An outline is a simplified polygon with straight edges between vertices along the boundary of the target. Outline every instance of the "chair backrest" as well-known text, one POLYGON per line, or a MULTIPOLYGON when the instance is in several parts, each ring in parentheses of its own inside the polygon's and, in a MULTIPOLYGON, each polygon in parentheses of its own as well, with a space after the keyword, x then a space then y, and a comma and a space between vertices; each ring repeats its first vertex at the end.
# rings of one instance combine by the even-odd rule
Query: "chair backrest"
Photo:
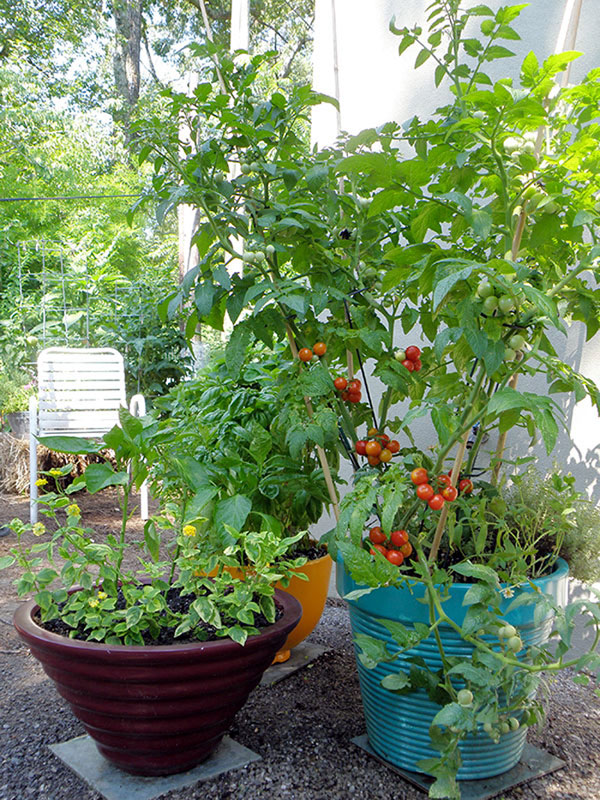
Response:
POLYGON ((93 437, 102 435, 119 422, 118 415, 119 408, 126 405, 123 357, 113 348, 62 348, 54 347, 43 350, 38 356, 38 435, 52 435, 61 434, 93 437))

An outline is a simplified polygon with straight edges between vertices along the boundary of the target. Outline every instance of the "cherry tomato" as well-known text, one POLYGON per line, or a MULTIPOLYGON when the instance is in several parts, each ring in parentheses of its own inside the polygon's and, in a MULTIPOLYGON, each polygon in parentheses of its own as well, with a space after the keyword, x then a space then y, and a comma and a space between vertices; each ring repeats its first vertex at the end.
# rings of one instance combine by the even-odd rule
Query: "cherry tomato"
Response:
POLYGON ((325 343, 323 342, 318 342, 314 344, 313 349, 314 354, 318 356, 318 357, 322 357, 326 352, 327 348, 325 343))
POLYGON ((383 545, 379 544, 375 544, 370 550, 371 555, 375 555, 376 550, 382 554, 383 556, 387 556, 387 550, 383 545))
POLYGON ((396 440, 390 440, 386 445, 387 449, 393 454, 399 452, 400 446, 398 441, 396 440))
POLYGON ((406 359, 413 362, 417 361, 420 357, 421 352, 419 348, 415 346, 410 346, 405 349, 406 359))
POLYGON ((349 397, 349 392, 347 391, 342 391, 340 396, 343 402, 344 400, 344 402, 348 401, 349 397))
POLYGON ((388 462, 392 459, 392 454, 389 449, 385 448, 383 448, 381 452, 379 457, 381 462, 387 463, 388 462))
POLYGON ((355 450, 357 454, 362 455, 366 455, 366 446, 367 442, 363 440, 358 440, 355 445, 355 450))
POLYGON ((380 443, 376 441, 368 441, 366 445, 366 451, 367 455, 372 456, 379 456, 382 450, 380 443))
POLYGON ((376 428, 373 427, 368 430, 368 437, 374 437, 378 435, 378 433, 379 433, 377 428, 376 428))
POLYGON ((387 445, 390 440, 388 435, 386 434, 382 434, 378 437, 383 447, 387 447, 387 445))
POLYGON ((382 530, 380 526, 375 526, 370 529, 369 534, 369 539, 375 544, 381 544, 385 541, 386 537, 382 530))
POLYGON ((428 483, 418 484, 416 491, 417 495, 421 500, 428 501, 433 497, 435 493, 433 487, 428 483))
POLYGON ((415 485, 423 484, 428 482, 428 474, 426 469, 422 467, 419 467, 414 469, 411 473, 411 480, 415 485))
POLYGON ((341 376, 334 378, 334 385, 337 390, 341 391, 346 390, 348 384, 347 379, 341 376))
POLYGON ((304 362, 307 362, 311 360, 313 356, 313 351, 309 348, 301 348, 298 354, 299 359, 304 362))
POLYGON ((413 363, 413 371, 417 372, 421 370, 422 366, 422 363, 420 359, 416 359, 413 363))
POLYGON ((405 361, 401 362, 403 366, 409 370, 411 372, 415 371, 414 370, 414 364, 412 360, 406 359, 405 361))
POLYGON ((352 379, 354 380, 351 380, 348 386, 348 390, 352 392, 357 392, 361 390, 361 384, 360 380, 356 379, 352 379))
POLYGON ((361 401, 362 395, 360 391, 349 391, 348 394, 348 401, 352 403, 357 403, 361 401))
POLYGON ((369 455, 368 458, 368 463, 372 466, 376 466, 380 464, 380 457, 377 455, 369 455))
POLYGON ((449 475, 445 474, 442 474, 437 476, 437 482, 440 487, 447 487, 451 486, 451 479, 449 475))
POLYGON ((428 502, 429 507, 433 510, 440 510, 443 506, 445 501, 442 495, 435 493, 428 502))
POLYGON ((404 555, 398 550, 394 550, 392 549, 387 551, 386 557, 389 562, 399 567, 403 563, 404 559, 404 555))
POLYGON ((403 529, 391 531, 390 538, 391 544, 396 548, 400 549, 404 545, 408 542, 409 536, 407 531, 403 529))
POLYGON ((445 500, 449 502, 453 502, 457 498, 458 494, 458 490, 453 486, 446 486, 442 491, 442 495, 445 500))
POLYGON ((407 558, 412 554, 413 550, 412 543, 408 542, 403 545, 400 548, 401 553, 403 554, 405 558, 407 558))
POLYGON ((473 490, 473 485, 472 481, 468 478, 464 478, 459 482, 458 486, 460 493, 467 494, 471 493, 473 490))

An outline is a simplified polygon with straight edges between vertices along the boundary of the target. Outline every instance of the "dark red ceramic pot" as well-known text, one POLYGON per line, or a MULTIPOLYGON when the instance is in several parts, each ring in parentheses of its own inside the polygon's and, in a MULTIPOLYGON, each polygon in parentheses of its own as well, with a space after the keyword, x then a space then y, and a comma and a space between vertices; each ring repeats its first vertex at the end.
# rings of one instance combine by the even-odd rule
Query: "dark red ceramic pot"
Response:
POLYGON ((250 636, 244 646, 228 640, 161 646, 108 645, 69 639, 40 628, 32 619, 38 608, 32 600, 17 608, 14 620, 16 629, 55 684, 106 759, 126 772, 148 776, 164 775, 188 770, 208 757, 231 725, 234 716, 244 704, 301 616, 301 604, 288 593, 277 590, 275 600, 284 613, 275 624, 262 629, 260 635, 250 636))

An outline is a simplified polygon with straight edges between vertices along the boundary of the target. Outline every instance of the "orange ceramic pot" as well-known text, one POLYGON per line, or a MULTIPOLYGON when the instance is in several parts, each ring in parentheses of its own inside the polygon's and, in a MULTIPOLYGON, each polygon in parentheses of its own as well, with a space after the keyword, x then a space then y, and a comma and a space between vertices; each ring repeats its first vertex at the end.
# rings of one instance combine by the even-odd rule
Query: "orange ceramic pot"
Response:
MULTIPOLYGON (((293 577, 285 590, 299 601, 302 607, 302 616, 300 622, 290 634, 283 646, 277 653, 274 659, 274 663, 282 663, 289 659, 291 649, 299 644, 313 631, 320 619, 327 599, 332 564, 332 560, 329 554, 315 560, 309 561, 303 566, 295 570, 307 576, 308 580, 293 577)), ((284 588, 277 584, 277 588, 284 588)))

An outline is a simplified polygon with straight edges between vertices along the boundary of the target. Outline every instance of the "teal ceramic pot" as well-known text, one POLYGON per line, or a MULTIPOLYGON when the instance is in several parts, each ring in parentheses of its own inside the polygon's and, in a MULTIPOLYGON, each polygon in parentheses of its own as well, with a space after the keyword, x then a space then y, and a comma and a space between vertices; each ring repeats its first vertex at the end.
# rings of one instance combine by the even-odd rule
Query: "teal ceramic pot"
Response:
MULTIPOLYGON (((432 702, 423 689, 399 697, 381 686, 381 681, 385 676, 407 668, 407 658, 418 656, 423 657, 434 672, 442 666, 435 640, 431 638, 402 654, 391 664, 383 664, 372 670, 366 669, 357 658, 357 664, 368 737, 372 748, 379 756, 401 769, 416 772, 418 761, 440 755, 430 746, 429 727, 440 707, 432 702)), ((388 631, 378 620, 382 618, 399 622, 410 628, 414 622, 428 623, 428 606, 418 600, 425 595, 424 587, 416 586, 412 590, 387 587, 376 590, 348 603, 353 634, 363 633, 385 641, 392 653, 398 649, 388 631)), ((460 745, 463 763, 457 775, 459 780, 472 780, 492 777, 509 770, 519 761, 525 742, 527 727, 503 735, 497 744, 483 731, 468 736, 460 745)), ((507 614, 505 620, 516 627, 525 645, 542 644, 547 640, 552 627, 552 617, 535 622, 533 606, 524 606, 507 614)), ((558 604, 565 605, 567 600, 568 565, 560 559, 555 570, 551 575, 533 581, 540 591, 551 595, 558 604)), ((463 605, 463 599, 471 584, 456 584, 451 587, 450 597, 443 605, 451 619, 461 625, 468 607, 463 605)), ((473 649, 452 628, 441 626, 440 631, 446 654, 468 658, 473 649)), ((341 597, 362 587, 351 578, 339 556, 337 566, 337 588, 341 597)), ((533 591, 532 587, 524 587, 521 591, 533 591)))

